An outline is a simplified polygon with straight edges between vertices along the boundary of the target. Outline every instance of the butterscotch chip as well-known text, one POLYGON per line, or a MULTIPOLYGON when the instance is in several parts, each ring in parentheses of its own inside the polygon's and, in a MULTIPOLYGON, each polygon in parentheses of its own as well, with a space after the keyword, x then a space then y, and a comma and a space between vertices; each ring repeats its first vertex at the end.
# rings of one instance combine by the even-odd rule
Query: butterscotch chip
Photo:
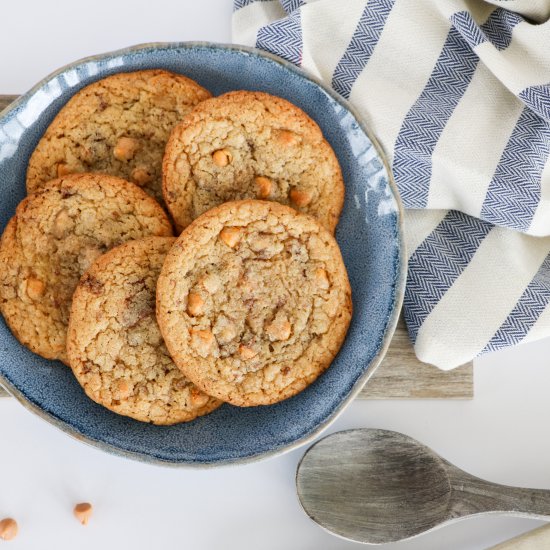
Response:
POLYGON ((118 139, 114 148, 113 153, 114 157, 118 160, 123 161, 128 161, 132 159, 135 155, 139 147, 139 141, 133 138, 123 137, 118 138, 118 139))
POLYGON ((227 166, 230 162, 231 158, 231 156, 229 152, 225 150, 218 150, 213 153, 212 158, 215 165, 219 167, 223 167, 227 166))
POLYGON ((203 312, 204 306, 204 301, 199 294, 195 292, 191 292, 188 297, 188 305, 187 309, 189 314, 195 316, 199 315, 203 312))
POLYGON ((343 342, 351 317, 352 306, 350 286, 338 246, 332 235, 313 218, 273 202, 248 200, 226 203, 200 216, 183 232, 167 256, 158 281, 157 302, 158 321, 168 349, 178 367, 205 393, 238 406, 265 405, 291 397, 311 384, 330 364, 343 342), (190 314, 186 305, 191 294, 205 292, 204 281, 215 276, 221 283, 209 293, 199 317, 190 314), (228 247, 219 236, 227 226, 238 228, 240 237, 236 247, 228 247), (321 270, 331 280, 330 286, 318 283, 321 270))
POLYGON ((81 281, 74 294, 67 340, 67 351, 71 368, 89 397, 114 412, 145 422, 167 425, 191 420, 217 408, 221 403, 205 394, 190 382, 172 361, 161 336, 155 316, 156 283, 164 260, 175 239, 168 237, 151 237, 126 243, 105 254, 92 265, 87 274, 98 283, 99 293, 81 281))
POLYGON ((32 300, 36 300, 40 299, 43 295, 45 291, 45 285, 43 281, 34 277, 30 276, 27 280, 27 293, 28 297, 32 300))
POLYGON ((16 521, 12 518, 5 518, 0 521, 0 539, 7 541, 13 540, 17 536, 18 532, 18 525, 16 521))
POLYGON ((277 133, 276 138, 278 142, 284 146, 290 146, 295 145, 298 141, 297 135, 293 132, 285 130, 283 130, 277 133))
POLYGON ((40 141, 30 160, 27 175, 27 189, 29 193, 36 191, 53 178, 77 172, 97 172, 118 176, 142 186, 147 193, 162 201, 161 165, 167 140, 173 127, 200 102, 210 97, 210 93, 195 82, 181 75, 161 70, 146 70, 134 72, 115 74, 89 85, 75 94, 57 115, 40 141))
POLYGON ((330 284, 326 270, 322 268, 318 268, 317 270, 316 268, 314 275, 315 281, 318 287, 324 289, 328 289, 330 286, 330 284))
POLYGON ((82 525, 86 526, 89 522, 92 515, 92 511, 93 509, 91 503, 79 503, 75 505, 73 512, 75 516, 82 525))
POLYGON ((292 327, 286 315, 277 315, 274 320, 267 324, 266 331, 268 336, 271 341, 284 340, 288 340, 291 334, 292 327))
MULTIPOLYGON (((19 341, 44 358, 66 360, 66 333, 73 291, 85 270, 103 253, 122 242, 152 235, 171 236, 171 223, 158 203, 138 187, 119 178, 97 174, 73 174, 53 181, 36 193, 29 196, 20 203, 14 216, 4 231, 0 245, 0 309, 12 331, 19 341)), ((93 291, 101 291, 99 283, 92 278, 87 278, 86 283, 93 291)))
POLYGON ((75 170, 72 170, 66 163, 62 163, 62 162, 57 164, 56 173, 54 177, 62 177, 67 175, 73 172, 75 170))
POLYGON ((115 385, 113 393, 116 399, 122 400, 126 400, 132 394, 133 390, 133 386, 125 379, 120 379, 115 385))
POLYGON ((238 349, 240 357, 245 360, 248 360, 253 358, 258 354, 255 350, 248 346, 241 344, 238 349))
POLYGON ((271 193, 272 183, 270 179, 262 176, 255 177, 255 181, 257 188, 257 194, 258 198, 263 199, 268 198, 271 193))
POLYGON ((312 200, 312 196, 311 192, 296 189, 292 189, 289 194, 292 204, 298 207, 304 207, 308 205, 312 200))
POLYGON ((194 329, 190 329, 191 341, 191 345, 198 354, 202 357, 208 357, 211 353, 214 342, 214 336, 210 330, 206 330, 194 329))
POLYGON ((163 192, 166 203, 179 229, 183 229, 204 212, 226 201, 242 199, 267 199, 294 207, 317 218, 330 231, 334 231, 343 205, 344 187, 340 167, 333 151, 315 122, 296 106, 278 97, 258 92, 239 91, 228 93, 201 103, 175 127, 168 141, 163 162, 163 192), (293 200, 290 195, 291 189, 299 189, 302 199, 293 200))
POLYGON ((232 248, 236 246, 240 239, 241 233, 241 229, 238 227, 224 227, 220 232, 219 236, 222 241, 228 246, 232 248))
POLYGON ((191 385, 190 396, 190 402, 194 408, 198 408, 203 407, 214 400, 209 396, 201 391, 193 385, 191 385))

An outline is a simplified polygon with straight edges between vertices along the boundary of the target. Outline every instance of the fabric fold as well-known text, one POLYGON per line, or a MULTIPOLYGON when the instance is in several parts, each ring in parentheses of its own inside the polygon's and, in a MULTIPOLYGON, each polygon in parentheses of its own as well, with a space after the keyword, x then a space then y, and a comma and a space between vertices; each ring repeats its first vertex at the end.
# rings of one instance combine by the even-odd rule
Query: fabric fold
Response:
POLYGON ((550 69, 550 0, 452 0, 445 2, 427 0, 236 0, 233 22, 233 40, 275 53, 313 73, 354 104, 379 140, 388 157, 405 207, 410 261, 404 308, 406 321, 419 358, 448 370, 481 354, 550 334, 550 69))

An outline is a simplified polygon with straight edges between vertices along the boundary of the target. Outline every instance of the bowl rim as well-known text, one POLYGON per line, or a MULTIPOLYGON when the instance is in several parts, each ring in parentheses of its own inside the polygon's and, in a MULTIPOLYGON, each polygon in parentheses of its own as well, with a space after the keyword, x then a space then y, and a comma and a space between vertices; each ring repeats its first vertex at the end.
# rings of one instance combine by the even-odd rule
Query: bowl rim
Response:
POLYGON ((381 145, 373 135, 362 115, 344 98, 314 75, 286 60, 269 52, 245 45, 221 43, 206 41, 183 41, 181 42, 151 42, 139 44, 82 58, 61 67, 49 74, 0 112, 0 120, 25 103, 51 81, 67 71, 89 63, 141 52, 165 50, 184 50, 199 49, 230 51, 263 58, 276 63, 291 72, 321 88, 327 95, 353 115, 362 130, 373 144, 387 172, 389 185, 397 206, 397 239, 399 243, 397 258, 398 268, 394 283, 393 307, 387 320, 383 338, 377 353, 357 380, 348 396, 339 403, 329 416, 309 433, 281 447, 239 458, 201 462, 166 460, 138 451, 126 450, 87 435, 42 408, 14 386, 0 372, 0 385, 26 409, 73 438, 95 448, 113 455, 149 464, 179 468, 206 469, 247 464, 257 462, 285 454, 309 443, 315 439, 337 419, 358 394, 379 366, 387 351, 396 328, 404 297, 408 258, 404 234, 404 210, 391 168, 381 145))

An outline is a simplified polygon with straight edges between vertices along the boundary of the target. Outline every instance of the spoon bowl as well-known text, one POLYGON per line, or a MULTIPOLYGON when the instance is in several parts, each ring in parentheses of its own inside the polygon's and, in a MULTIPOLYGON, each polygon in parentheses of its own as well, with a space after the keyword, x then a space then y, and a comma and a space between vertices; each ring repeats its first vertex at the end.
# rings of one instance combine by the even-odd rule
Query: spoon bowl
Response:
POLYGON ((499 512, 550 520, 550 491, 508 487, 487 482, 464 472, 441 457, 428 447, 401 433, 374 429, 360 429, 340 432, 325 437, 308 449, 298 467, 296 479, 298 495, 303 508, 310 518, 332 533, 347 539, 368 544, 382 544, 411 538, 451 522, 476 514, 499 512))

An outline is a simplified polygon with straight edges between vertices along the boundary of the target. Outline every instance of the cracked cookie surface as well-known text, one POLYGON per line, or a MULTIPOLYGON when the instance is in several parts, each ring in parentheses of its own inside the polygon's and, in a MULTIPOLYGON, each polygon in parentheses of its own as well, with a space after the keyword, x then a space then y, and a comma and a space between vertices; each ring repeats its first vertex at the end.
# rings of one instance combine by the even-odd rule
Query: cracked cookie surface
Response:
POLYGON ((48 128, 30 159, 27 174, 27 189, 30 194, 52 179, 76 172, 96 172, 119 176, 138 185, 162 203, 161 180, 161 167, 165 146, 172 128, 196 105, 211 96, 209 92, 187 77, 161 70, 148 70, 113 75, 89 85, 74 95, 60 111, 48 128))
POLYGON ((151 237, 125 243, 111 250, 96 260, 83 277, 74 293, 67 339, 67 351, 70 365, 77 379, 90 398, 117 413, 145 422, 164 425, 187 421, 208 413, 220 406, 221 402, 205 394, 189 381, 173 362, 163 341, 155 316, 156 283, 165 257, 176 239, 168 237, 151 237))
POLYGON ((310 216, 303 215, 290 208, 273 202, 249 200, 225 203, 198 218, 182 233, 167 256, 157 286, 157 318, 167 346, 176 364, 197 386, 210 395, 239 406, 266 405, 291 397, 312 383, 330 364, 344 340, 352 314, 351 291, 339 248, 332 235, 310 216))
POLYGON ((154 235, 172 236, 170 221, 158 203, 138 187, 119 178, 96 174, 79 174, 51 181, 46 187, 24 199, 18 206, 15 214, 4 231, 0 245, 0 309, 12 331, 20 342, 36 353, 48 359, 59 359, 66 363, 66 334, 72 295, 81 276, 96 258, 111 248, 125 241, 154 235))
POLYGON ((275 201, 316 217, 328 230, 334 231, 343 205, 344 187, 340 167, 333 151, 316 123, 297 107, 282 98, 259 92, 236 91, 228 93, 201 103, 175 127, 167 143, 163 166, 163 192, 165 201, 180 231, 205 211, 226 201, 246 199, 258 199, 275 201))

